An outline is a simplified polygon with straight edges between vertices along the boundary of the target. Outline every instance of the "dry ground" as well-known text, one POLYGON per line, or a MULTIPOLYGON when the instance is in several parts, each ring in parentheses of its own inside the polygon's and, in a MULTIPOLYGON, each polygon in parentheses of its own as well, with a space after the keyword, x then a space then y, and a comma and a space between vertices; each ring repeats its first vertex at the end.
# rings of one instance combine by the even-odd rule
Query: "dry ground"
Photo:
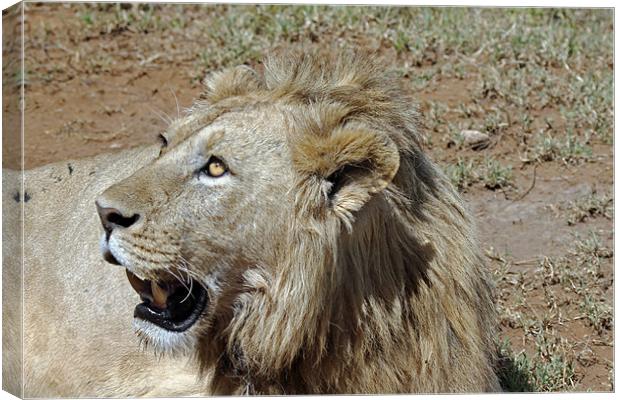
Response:
MULTIPOLYGON (((179 108, 188 107, 201 91, 200 80, 207 71, 241 63, 256 65, 268 50, 311 43, 376 50, 385 65, 402 79, 403 86, 417 97, 426 127, 427 150, 443 166, 476 214, 483 245, 498 285, 498 306, 501 316, 500 343, 504 386, 510 390, 545 391, 608 391, 613 389, 613 15, 612 10, 530 9, 471 9, 174 5, 64 4, 28 4, 26 12, 26 70, 21 74, 18 63, 5 63, 3 95, 14 97, 23 79, 26 91, 25 144, 27 167, 152 142, 179 108), (468 128, 489 134, 488 147, 476 150, 469 147, 460 133, 468 128)), ((17 144, 6 138, 19 125, 5 117, 3 154, 6 166, 18 167, 17 144)), ((16 102, 6 101, 5 116, 16 115, 16 102)), ((5 56, 16 48, 5 46, 5 56)))

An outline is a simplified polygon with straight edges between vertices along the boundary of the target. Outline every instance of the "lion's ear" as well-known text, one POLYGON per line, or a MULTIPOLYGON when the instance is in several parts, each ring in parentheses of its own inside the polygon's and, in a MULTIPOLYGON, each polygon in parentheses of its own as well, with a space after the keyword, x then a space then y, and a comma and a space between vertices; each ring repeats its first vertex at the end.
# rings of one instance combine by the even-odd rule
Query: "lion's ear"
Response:
POLYGON ((260 89, 263 85, 256 71, 246 65, 241 65, 236 67, 225 69, 221 71, 211 73, 202 81, 206 91, 201 95, 201 99, 205 99, 211 103, 215 103, 222 100, 230 97, 243 95, 260 89))
POLYGON ((300 142, 293 153, 293 159, 298 171, 307 176, 316 177, 320 180, 321 192, 321 200, 338 214, 349 217, 366 203, 372 195, 385 189, 395 176, 399 168, 400 160, 398 149, 394 143, 387 135, 369 130, 361 129, 339 129, 327 137, 316 135, 309 135, 300 142))

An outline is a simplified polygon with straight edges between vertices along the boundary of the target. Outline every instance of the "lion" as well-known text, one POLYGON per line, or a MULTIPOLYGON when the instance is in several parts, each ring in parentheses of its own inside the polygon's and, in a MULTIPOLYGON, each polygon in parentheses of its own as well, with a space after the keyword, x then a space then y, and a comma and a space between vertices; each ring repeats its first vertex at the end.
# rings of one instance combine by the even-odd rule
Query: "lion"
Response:
POLYGON ((124 268, 142 301, 134 310, 134 327, 139 336, 161 353, 192 355, 202 372, 213 371, 208 392, 215 394, 299 394, 462 392, 498 391, 493 355, 495 324, 492 284, 484 265, 471 218, 447 178, 423 151, 413 102, 369 57, 315 52, 273 57, 265 62, 263 75, 244 65, 215 74, 206 80, 207 91, 186 116, 172 124, 161 137, 161 151, 153 162, 107 189, 96 201, 104 230, 101 241, 105 259, 124 268))
MULTIPOLYGON (((447 178, 423 151, 417 112, 410 97, 368 55, 312 52, 271 56, 261 72, 244 65, 212 74, 205 81, 206 91, 183 117, 173 122, 160 137, 160 145, 100 158, 98 163, 80 165, 79 183, 50 199, 42 183, 29 187, 31 210, 39 200, 39 218, 54 229, 38 233, 25 252, 38 262, 26 268, 25 352, 38 355, 25 358, 26 378, 47 387, 46 393, 149 395, 154 393, 227 394, 326 394, 476 392, 501 390, 494 368, 496 322, 492 281, 485 267, 472 218, 447 178), (74 367, 40 357, 54 346, 74 367), (119 275, 124 273, 140 300, 135 309, 119 275), (103 265, 90 240, 98 233, 102 259, 115 266, 103 265), (127 320, 132 318, 133 329, 147 350, 139 352, 127 320), (101 229, 95 230, 94 192, 101 229), (130 380, 139 371, 139 385, 130 380)), ((67 166, 58 164, 56 173, 45 170, 47 182, 67 166)))

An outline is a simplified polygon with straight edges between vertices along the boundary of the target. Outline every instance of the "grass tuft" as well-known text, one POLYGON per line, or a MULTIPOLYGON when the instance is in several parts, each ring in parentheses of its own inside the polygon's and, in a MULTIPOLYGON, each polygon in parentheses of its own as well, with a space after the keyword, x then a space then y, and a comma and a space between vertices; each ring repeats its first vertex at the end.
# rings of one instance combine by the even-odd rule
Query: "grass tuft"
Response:
POLYGON ((574 225, 599 216, 609 219, 613 219, 613 198, 609 195, 598 196, 595 191, 588 194, 576 200, 571 202, 566 206, 567 214, 567 221, 568 225, 574 225))
POLYGON ((482 177, 485 187, 491 190, 495 190, 505 188, 511 185, 512 175, 512 167, 510 166, 504 167, 497 161, 488 157, 484 163, 482 177))
POLYGON ((568 132, 565 137, 561 140, 553 137, 547 134, 543 134, 539 136, 533 150, 534 156, 534 160, 541 162, 553 161, 558 159, 568 164, 576 164, 590 159, 592 155, 592 151, 588 144, 589 139, 587 138, 580 140, 568 132))

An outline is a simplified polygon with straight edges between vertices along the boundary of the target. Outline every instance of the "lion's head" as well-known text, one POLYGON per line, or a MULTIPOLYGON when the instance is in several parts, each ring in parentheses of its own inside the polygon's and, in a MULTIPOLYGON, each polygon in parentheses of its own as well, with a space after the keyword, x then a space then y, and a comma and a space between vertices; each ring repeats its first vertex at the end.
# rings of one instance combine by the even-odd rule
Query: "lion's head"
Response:
POLYGON ((412 362, 455 342, 470 346, 454 354, 468 355, 471 364, 488 362, 486 351, 490 296, 467 216, 444 177, 421 151, 412 103, 378 66, 359 56, 322 56, 317 54, 267 60, 264 75, 242 66, 209 76, 205 95, 161 136, 161 153, 152 163, 105 191, 96 201, 104 228, 101 244, 105 259, 126 268, 130 283, 144 301, 134 310, 136 332, 159 351, 186 353, 196 357, 203 367, 215 367, 213 390, 223 392, 238 390, 274 391, 337 392, 352 386, 362 390, 415 391, 412 362), (341 378, 363 364, 381 370, 386 358, 401 359, 403 351, 412 353, 401 364, 412 371, 382 378, 341 378), (430 334, 442 336, 420 346, 420 338, 428 333, 434 312, 451 322, 437 322, 445 330, 430 334), (449 296, 458 294, 464 305, 457 313, 435 290, 449 296), (448 262, 459 262, 451 271, 448 262), (471 352, 483 354, 477 358, 469 356, 471 352))

